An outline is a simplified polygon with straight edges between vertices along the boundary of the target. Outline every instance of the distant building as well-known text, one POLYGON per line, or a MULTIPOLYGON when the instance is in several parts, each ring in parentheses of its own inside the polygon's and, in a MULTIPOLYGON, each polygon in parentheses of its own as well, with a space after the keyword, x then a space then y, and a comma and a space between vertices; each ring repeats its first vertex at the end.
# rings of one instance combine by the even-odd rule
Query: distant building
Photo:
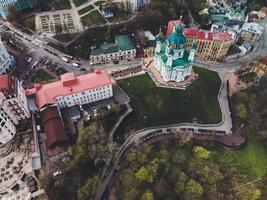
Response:
POLYGON ((27 106, 27 100, 26 98, 24 89, 22 87, 20 82, 12 76, 10 75, 1 75, 0 78, 0 131, 0 143, 5 143, 9 141, 15 136, 16 132, 16 128, 15 126, 19 124, 20 121, 29 118, 30 116, 27 106))
POLYGON ((137 11, 144 7, 146 5, 150 3, 150 0, 115 0, 115 2, 119 2, 124 4, 125 9, 135 11, 137 11))
POLYGON ((209 13, 211 17, 213 23, 214 22, 221 22, 225 20, 234 20, 243 21, 245 18, 245 13, 244 9, 241 9, 241 7, 227 9, 223 7, 217 6, 210 9, 209 13))
POLYGON ((223 22, 213 23, 211 28, 211 32, 214 33, 219 32, 228 33, 231 37, 234 44, 237 40, 239 36, 240 30, 240 25, 238 24, 232 25, 228 25, 225 21, 223 22))
POLYGON ((105 18, 109 18, 113 17, 113 13, 112 10, 109 6, 105 5, 100 5, 100 8, 101 12, 105 18))
POLYGON ((155 49, 156 45, 156 38, 150 31, 146 31, 145 33, 144 31, 144 35, 147 39, 146 43, 145 41, 143 48, 144 54, 145 59, 147 57, 152 57, 154 54, 155 49))
POLYGON ((135 39, 137 47, 137 57, 153 57, 156 45, 156 37, 149 31, 141 31, 136 35, 135 39))
POLYGON ((71 107, 77 105, 81 105, 90 103, 95 102, 113 97, 112 81, 109 75, 104 71, 96 70, 95 72, 78 76, 76 77, 73 73, 69 73, 62 75, 60 80, 43 85, 37 84, 34 88, 27 90, 27 95, 31 96, 35 95, 38 108, 42 110, 48 106, 56 105, 60 108, 71 107))
POLYGON ((192 67, 197 47, 194 42, 190 51, 186 50, 186 41, 187 41, 186 37, 183 33, 183 25, 179 24, 175 29, 175 31, 164 41, 162 33, 157 36, 157 43, 155 51, 154 63, 155 67, 160 74, 164 81, 169 82, 169 81, 180 82, 184 81, 187 77, 191 75, 192 71, 192 67))
POLYGON ((8 73, 12 70, 15 64, 15 62, 14 57, 9 54, 3 44, 1 40, 0 41, 0 75, 8 73))
POLYGON ((130 59, 134 59, 136 56, 136 48, 134 44, 127 35, 121 35, 115 37, 115 42, 113 43, 109 43, 103 44, 99 47, 101 48, 93 49, 92 50, 90 56, 90 63, 96 64, 108 61, 117 60, 130 59))
POLYGON ((254 45, 261 37, 262 34, 264 30, 264 26, 263 28, 260 24, 256 23, 253 23, 254 22, 250 23, 244 23, 244 24, 241 29, 241 34, 240 36, 242 40, 244 43, 248 42, 254 45))
POLYGON ((21 10, 22 9, 28 8, 32 8, 33 6, 34 5, 32 0, 0 0, 0 15, 2 18, 6 18, 8 15, 8 7, 12 5, 14 5, 17 9, 21 10))
POLYGON ((227 54, 228 50, 232 43, 233 42, 231 37, 229 33, 217 32, 213 33, 209 31, 207 31, 196 29, 184 29, 184 34, 187 38, 187 48, 190 48, 195 41, 197 44, 197 57, 206 60, 219 62, 223 60, 227 54))

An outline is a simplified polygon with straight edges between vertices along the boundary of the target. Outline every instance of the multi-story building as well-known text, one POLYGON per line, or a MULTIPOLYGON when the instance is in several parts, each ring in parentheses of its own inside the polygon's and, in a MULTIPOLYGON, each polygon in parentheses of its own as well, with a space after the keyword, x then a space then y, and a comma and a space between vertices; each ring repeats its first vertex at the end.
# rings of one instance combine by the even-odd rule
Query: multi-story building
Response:
POLYGON ((11 140, 12 140, 16 133, 16 128, 14 124, 11 120, 9 116, 5 113, 3 109, 0 106, 0 144, 5 144, 11 140))
POLYGON ((33 7, 33 1, 31 0, 0 0, 0 15, 2 18, 6 18, 8 15, 8 10, 9 6, 13 5, 16 6, 17 9, 23 9, 31 7, 33 7))
POLYGON ((115 0, 115 2, 119 2, 124 4, 124 7, 128 10, 137 11, 139 10, 149 3, 150 3, 150 0, 115 0))
POLYGON ((209 31, 207 31, 196 29, 184 29, 184 34, 187 38, 187 48, 191 48, 193 42, 197 42, 197 58, 203 59, 206 60, 219 62, 223 60, 225 58, 230 46, 231 46, 233 42, 231 37, 229 33, 225 32, 217 32, 213 33, 209 31))
POLYGON ((260 24, 251 22, 252 23, 244 23, 244 24, 241 29, 240 41, 244 42, 244 43, 248 42, 252 44, 253 46, 261 37, 262 33, 264 29, 260 24))
POLYGON ((16 125, 18 125, 21 120, 29 118, 30 116, 27 106, 27 100, 26 98, 24 89, 22 87, 20 82, 12 76, 10 75, 1 75, 0 78, 0 144, 4 144, 8 142, 15 136, 16 132, 16 125))
POLYGON ((27 95, 35 95, 38 108, 41 110, 48 106, 57 104, 58 108, 71 107, 77 105, 81 105, 99 101, 102 100, 111 98, 113 95, 112 82, 110 77, 106 71, 95 70, 95 72, 75 77, 74 73, 69 73, 62 75, 60 80, 58 81, 42 85, 37 83, 34 88, 27 90, 27 95))
POLYGON ((115 38, 115 42, 113 43, 109 43, 103 44, 99 47, 101 48, 93 49, 92 50, 90 56, 90 63, 95 64, 114 60, 133 59, 136 57, 136 48, 134 44, 130 38, 126 35, 122 35, 120 36, 116 36, 115 38))
POLYGON ((164 81, 168 82, 169 81, 181 82, 185 80, 185 78, 191 75, 192 71, 192 65, 194 61, 195 53, 197 47, 196 43, 192 43, 192 47, 189 52, 186 48, 185 50, 187 40, 183 32, 183 25, 179 24, 176 28, 174 32, 164 41, 162 34, 160 33, 157 38, 157 43, 155 51, 155 58, 154 63, 156 68, 160 74, 164 81))
POLYGON ((7 74, 8 75, 1 75, 0 78, 0 105, 7 115, 8 115, 15 125, 18 125, 20 121, 26 119, 30 117, 30 115, 27 104, 27 99, 25 93, 25 91, 19 81, 11 75, 7 74))
MULTIPOLYGON (((15 63, 14 57, 9 54, 3 44, 1 40, 0 41, 0 75, 5 74, 9 72, 10 72, 10 70, 14 67, 15 63)), ((0 4, 1 6, 1 2, 0 4)))

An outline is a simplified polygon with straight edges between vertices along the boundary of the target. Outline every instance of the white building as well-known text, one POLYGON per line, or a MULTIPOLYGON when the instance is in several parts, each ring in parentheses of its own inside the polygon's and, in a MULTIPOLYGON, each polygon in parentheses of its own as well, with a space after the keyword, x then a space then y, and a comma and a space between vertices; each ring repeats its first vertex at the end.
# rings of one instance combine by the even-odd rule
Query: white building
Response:
POLYGON ((115 0, 115 2, 119 2, 124 4, 125 8, 129 9, 133 11, 137 11, 141 9, 143 7, 149 3, 150 3, 150 0, 115 0))
POLYGON ((244 23, 244 24, 241 29, 241 36, 243 41, 246 42, 250 42, 251 44, 255 44, 261 37, 262 34, 264 30, 264 26, 263 28, 260 24, 251 22, 252 23, 244 23))
POLYGON ((13 56, 10 56, 3 44, 1 40, 0 41, 0 75, 8 73, 13 67, 14 65, 14 61, 15 63, 13 56))
POLYGON ((15 126, 9 117, 4 111, 1 107, 0 110, 0 144, 5 144, 11 140, 12 140, 16 133, 16 128, 15 126))
POLYGON ((96 70, 95 72, 78 76, 77 77, 72 73, 68 73, 61 76, 61 80, 43 85, 37 84, 34 88, 27 90, 27 95, 36 95, 36 100, 38 108, 42 109, 50 105, 57 105, 58 108, 71 107, 77 105, 81 105, 90 103, 95 102, 113 97, 112 81, 109 75, 104 71, 96 70))
POLYGON ((27 101, 24 89, 22 87, 20 82, 12 76, 7 74, 8 75, 1 75, 0 78, 0 122, 0 127, 1 131, 0 136, 0 143, 4 144, 8 142, 15 136, 16 132, 16 127, 14 126, 18 125, 21 120, 29 118, 30 116, 27 106, 27 101))
POLYGON ((30 115, 27 104, 27 100, 25 92, 20 82, 11 75, 1 75, 0 78, 0 105, 6 114, 8 115, 15 125, 18 125, 20 121, 26 119, 30 117, 30 115))

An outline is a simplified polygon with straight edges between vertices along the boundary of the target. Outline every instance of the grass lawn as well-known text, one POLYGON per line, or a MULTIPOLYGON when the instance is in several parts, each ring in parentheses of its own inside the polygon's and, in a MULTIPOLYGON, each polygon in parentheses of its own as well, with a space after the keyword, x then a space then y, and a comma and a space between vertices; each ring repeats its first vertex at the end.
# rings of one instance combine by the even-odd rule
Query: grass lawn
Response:
POLYGON ((53 77, 45 72, 46 71, 40 70, 38 70, 34 76, 32 78, 32 82, 35 83, 42 83, 40 82, 51 80, 55 78, 53 77))
POLYGON ((55 10, 58 10, 71 9, 71 6, 69 0, 59 0, 61 1, 56 1, 53 5, 55 10))
POLYGON ((74 3, 76 7, 77 7, 86 2, 88 2, 88 0, 73 0, 74 3))
POLYGON ((94 3, 95 6, 99 6, 107 1, 104 0, 102 1, 98 1, 94 3))
POLYGON ((35 25, 35 16, 31 16, 26 19, 25 20, 25 24, 27 28, 33 30, 34 32, 36 28, 35 25))
POLYGON ((94 6, 92 5, 90 5, 78 11, 79 15, 85 14, 86 13, 94 9, 94 6))
POLYGON ((93 11, 86 15, 81 18, 81 20, 84 26, 89 26, 99 24, 105 23, 105 21, 101 14, 96 10, 93 11))
POLYGON ((267 171, 267 159, 266 152, 262 144, 254 139, 252 135, 251 135, 247 137, 247 139, 246 143, 242 148, 235 151, 231 149, 227 149, 222 156, 222 159, 231 159, 240 164, 241 169, 243 173, 247 174, 251 179, 255 179, 263 176, 267 171))
POLYGON ((124 135, 130 132, 141 128, 160 125, 165 125, 183 122, 192 122, 193 117, 197 118, 199 123, 219 123, 221 120, 221 113, 217 97, 221 82, 217 74, 218 73, 194 67, 195 71, 199 74, 199 79, 185 91, 181 90, 161 88, 157 87, 148 75, 144 75, 118 81, 118 83, 125 92, 129 95, 134 111, 133 113, 129 115, 121 125, 115 135, 115 140, 122 142, 124 139, 124 135))

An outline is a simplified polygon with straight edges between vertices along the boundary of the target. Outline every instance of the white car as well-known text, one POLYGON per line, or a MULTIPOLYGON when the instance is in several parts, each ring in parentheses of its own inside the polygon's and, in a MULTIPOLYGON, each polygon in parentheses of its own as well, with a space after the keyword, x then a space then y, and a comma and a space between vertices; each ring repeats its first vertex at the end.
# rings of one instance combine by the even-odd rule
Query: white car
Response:
POLYGON ((72 63, 73 68, 74 67, 77 67, 78 69, 79 65, 80 64, 75 63, 72 63))
POLYGON ((62 60, 67 63, 70 61, 65 57, 62 57, 62 60))
POLYGON ((31 57, 29 57, 27 61, 29 64, 31 62, 33 58, 31 57))

